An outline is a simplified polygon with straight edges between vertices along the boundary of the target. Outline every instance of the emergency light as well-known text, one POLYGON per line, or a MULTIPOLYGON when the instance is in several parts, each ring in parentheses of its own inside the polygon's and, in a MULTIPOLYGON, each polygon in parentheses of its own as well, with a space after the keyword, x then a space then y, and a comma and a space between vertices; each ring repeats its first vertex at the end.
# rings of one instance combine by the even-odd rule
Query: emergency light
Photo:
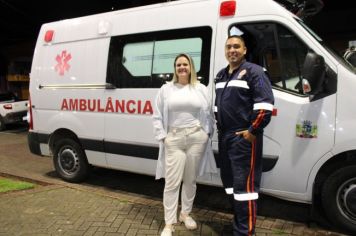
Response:
POLYGON ((220 16, 231 16, 235 15, 236 7, 236 1, 225 1, 221 3, 220 8, 220 16))
POLYGON ((45 34, 44 41, 47 43, 51 42, 53 40, 54 30, 47 30, 45 34))

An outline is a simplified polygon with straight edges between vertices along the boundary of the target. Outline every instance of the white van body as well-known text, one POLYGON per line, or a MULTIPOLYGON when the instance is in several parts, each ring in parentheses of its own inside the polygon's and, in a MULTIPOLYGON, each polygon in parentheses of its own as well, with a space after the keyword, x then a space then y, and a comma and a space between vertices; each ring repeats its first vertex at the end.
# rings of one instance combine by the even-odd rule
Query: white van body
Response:
MULTIPOLYGON (((29 134, 29 145, 32 152, 41 155, 56 155, 56 150, 64 146, 63 158, 54 160, 57 171, 62 167, 61 177, 71 182, 83 179, 70 176, 85 164, 151 175, 155 174, 158 149, 158 143, 154 138, 151 118, 154 101, 158 89, 172 74, 174 57, 181 52, 191 53, 199 75, 209 89, 214 100, 214 79, 219 70, 227 65, 224 54, 224 45, 229 32, 246 31, 248 36, 247 46, 253 62, 261 64, 270 72, 275 100, 274 115, 264 134, 264 161, 267 165, 262 177, 262 192, 287 200, 309 203, 318 195, 323 199, 324 206, 333 202, 336 213, 340 215, 339 225, 350 230, 356 230, 356 213, 353 200, 356 194, 356 173, 356 154, 356 116, 355 103, 356 76, 353 68, 323 45, 322 41, 305 26, 301 20, 272 0, 247 0, 227 1, 205 0, 181 0, 44 24, 40 31, 33 59, 30 82, 31 110, 31 126, 29 134), (305 95, 298 86, 304 61, 293 60, 303 51, 318 54, 326 62, 321 89, 310 95, 305 95), (68 142, 62 145, 64 139, 70 139, 79 145, 72 147, 68 142), (231 15, 229 8, 235 3, 236 7, 231 15), (331 195, 331 199, 324 199, 323 194, 331 195), (326 182, 334 187, 324 187, 326 182), (297 67, 289 61, 297 62, 297 67)), ((199 183, 221 185, 220 175, 207 175, 199 178, 199 183)), ((215 133, 212 145, 217 154, 217 137, 215 133)))

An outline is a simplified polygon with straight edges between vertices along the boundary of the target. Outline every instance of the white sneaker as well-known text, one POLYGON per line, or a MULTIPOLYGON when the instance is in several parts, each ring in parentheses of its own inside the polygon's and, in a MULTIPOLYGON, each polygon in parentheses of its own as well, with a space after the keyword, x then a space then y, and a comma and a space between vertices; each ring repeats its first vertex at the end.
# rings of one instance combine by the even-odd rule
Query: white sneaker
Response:
POLYGON ((161 233, 161 236, 172 236, 173 231, 174 233, 174 228, 173 226, 169 227, 165 226, 165 227, 161 233))
POLYGON ((188 216, 190 215, 185 216, 181 214, 180 213, 179 220, 180 222, 184 222, 186 228, 190 230, 198 229, 197 228, 197 224, 192 217, 188 216))

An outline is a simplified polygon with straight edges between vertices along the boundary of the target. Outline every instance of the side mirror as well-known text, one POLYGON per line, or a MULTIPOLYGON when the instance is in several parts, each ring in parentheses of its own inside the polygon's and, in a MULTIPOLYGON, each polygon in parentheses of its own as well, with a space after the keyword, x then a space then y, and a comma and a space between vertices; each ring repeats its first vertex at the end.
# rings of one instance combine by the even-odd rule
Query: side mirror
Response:
POLYGON ((346 51, 344 55, 344 57, 349 63, 353 65, 353 67, 356 67, 356 47, 354 46, 353 46, 346 50, 346 51))
POLYGON ((323 83, 325 79, 325 62, 323 57, 313 52, 309 52, 306 56, 302 70, 303 90, 304 94, 314 95, 321 91, 323 83))

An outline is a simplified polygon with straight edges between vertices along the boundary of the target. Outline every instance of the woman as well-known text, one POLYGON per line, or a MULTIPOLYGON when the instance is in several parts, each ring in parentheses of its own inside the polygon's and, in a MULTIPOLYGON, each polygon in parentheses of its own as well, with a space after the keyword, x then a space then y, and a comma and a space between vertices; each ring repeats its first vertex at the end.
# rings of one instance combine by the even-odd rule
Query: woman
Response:
POLYGON ((213 133, 213 118, 211 110, 211 103, 206 87, 198 81, 193 62, 190 56, 184 54, 180 54, 175 58, 174 65, 174 72, 173 81, 167 83, 161 87, 156 98, 155 109, 153 117, 153 122, 156 140, 159 140, 160 148, 156 174, 156 179, 165 178, 165 185, 163 197, 164 212, 166 225, 160 236, 170 236, 174 230, 173 224, 177 223, 177 215, 178 201, 181 182, 183 181, 182 187, 181 200, 182 207, 179 217, 179 221, 184 222, 186 227, 192 230, 197 228, 197 225, 190 215, 192 208, 196 192, 196 177, 205 173, 216 173, 216 167, 213 154, 210 143, 210 138, 213 133))

